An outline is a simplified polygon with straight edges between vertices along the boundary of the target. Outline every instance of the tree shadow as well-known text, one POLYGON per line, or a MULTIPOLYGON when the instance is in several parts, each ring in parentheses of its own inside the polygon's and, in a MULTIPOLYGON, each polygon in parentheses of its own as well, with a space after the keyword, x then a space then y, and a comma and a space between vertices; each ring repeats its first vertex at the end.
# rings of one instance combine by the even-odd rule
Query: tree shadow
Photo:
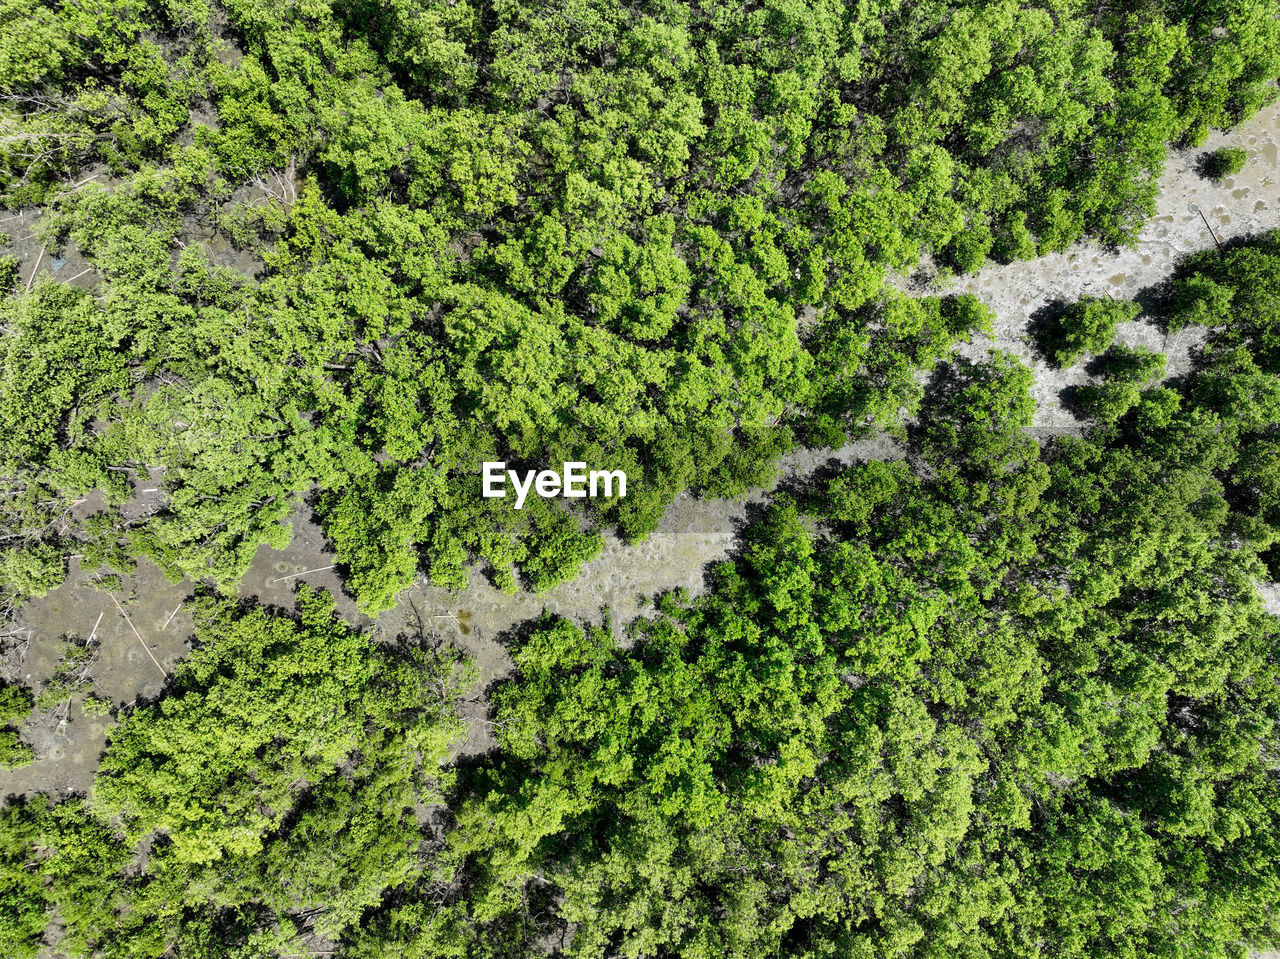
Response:
POLYGON ((1196 159, 1194 166, 1195 173, 1202 178, 1218 184, 1223 180, 1239 173, 1247 158, 1247 152, 1238 148, 1225 147, 1201 153, 1196 159))
POLYGON ((1055 353, 1063 344, 1063 319, 1071 304, 1063 298, 1057 298, 1034 310, 1030 316, 1027 329, 1032 341, 1034 355, 1051 367, 1059 368, 1055 353))
POLYGON ((1065 410, 1078 420, 1088 421, 1089 417, 1087 410, 1087 399, 1089 391, 1087 386, 1073 385, 1067 385, 1058 391, 1059 402, 1065 410))

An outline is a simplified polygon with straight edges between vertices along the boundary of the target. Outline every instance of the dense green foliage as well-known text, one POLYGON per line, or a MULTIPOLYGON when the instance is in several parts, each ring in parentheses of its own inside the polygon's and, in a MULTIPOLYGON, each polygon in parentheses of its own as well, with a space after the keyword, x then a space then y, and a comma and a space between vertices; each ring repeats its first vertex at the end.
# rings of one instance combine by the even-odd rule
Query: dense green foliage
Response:
MULTIPOLYGON (((1085 297, 1039 329, 1044 354, 1099 376, 1074 394, 1085 435, 1035 442, 1030 371, 1001 352, 980 363, 954 360, 954 347, 991 319, 974 297, 910 297, 883 282, 929 253, 946 270, 1061 250, 1084 235, 1123 245, 1150 215, 1167 145, 1196 143, 1271 99, 1280 69, 1280 21, 1275 0, 1061 0, 534 3, 418 0, 78 4, 0 0, 0 198, 28 234, 4 242, 86 260, 81 286, 0 262, 0 618, 64 580, 69 559, 124 571, 140 557, 228 594, 263 544, 284 547, 295 510, 313 509, 362 610, 383 610, 420 574, 457 588, 477 566, 503 589, 552 587, 600 549, 604 528, 642 539, 678 490, 734 495, 766 482, 783 451, 890 431, 908 447, 906 461, 857 463, 773 497, 699 596, 667 595, 616 644, 611 630, 546 616, 508 636, 514 669, 487 690, 494 750, 458 758, 471 663, 424 637, 381 642, 337 620, 330 596, 301 588, 295 615, 197 593, 194 646, 157 700, 120 708, 89 795, 15 798, 0 809, 0 954, 108 959, 446 959, 768 959, 1228 959, 1280 943, 1280 621, 1263 610, 1256 584, 1280 574, 1280 233, 1185 261, 1164 306, 1168 324, 1209 330, 1189 376, 1163 384, 1164 356, 1111 343, 1138 304, 1085 297), (481 461, 531 468, 578 460, 628 473, 628 494, 569 507, 533 496, 521 511, 480 496, 481 461)), ((37 704, 64 703, 84 691, 90 644, 71 641, 37 704)), ((0 763, 31 758, 12 728, 33 704, 24 687, 0 686, 0 763)))
POLYGON ((49 588, 69 551, 119 564, 146 554, 172 573, 231 586, 261 543, 283 544, 289 511, 308 496, 364 609, 383 609, 423 569, 441 585, 460 586, 474 560, 503 588, 548 586, 573 574, 610 524, 630 540, 644 536, 677 490, 735 493, 768 477, 773 460, 796 439, 826 443, 896 419, 914 375, 980 319, 978 311, 905 308, 879 291, 886 270, 909 268, 926 249, 959 268, 1062 248, 1084 234, 1127 242, 1152 208, 1167 143, 1192 142, 1258 108, 1280 70, 1280 33, 1274 2, 879 2, 552 4, 249 2, 118 3, 103 9, 9 0, 0 9, 0 193, 11 206, 42 204, 38 235, 87 257, 99 282, 91 293, 43 280, 0 306, 0 427, 4 432, 0 564, 7 603, 49 588), (479 462, 497 458, 525 467, 579 460, 628 471, 629 493, 570 512, 536 499, 521 513, 477 496, 479 462), (142 516, 117 510, 146 466, 166 496, 142 516), (88 524, 68 510, 95 486, 108 503, 88 524))
MULTIPOLYGON (((1253 584, 1263 573, 1257 554, 1280 534, 1279 518, 1232 494, 1245 479, 1248 444, 1231 412, 1157 389, 1117 429, 1040 448, 1023 434, 1031 413, 1028 372, 998 357, 991 366, 950 370, 922 424, 918 453, 929 480, 899 462, 851 468, 794 505, 778 502, 751 531, 742 560, 719 571, 715 593, 692 603, 669 602, 626 652, 566 622, 544 622, 516 657, 521 674, 495 698, 505 752, 480 775, 459 819, 476 893, 459 907, 460 923, 500 923, 523 934, 523 949, 572 921, 574 956, 1231 956, 1280 936, 1272 905, 1280 894, 1280 800, 1272 761, 1280 717, 1278 622, 1263 612, 1253 584), (551 922, 537 912, 550 882, 564 898, 551 922)), ((412 955, 446 955, 412 910, 369 936, 402 935, 412 955)), ((514 936, 494 954, 520 954, 514 936)))
POLYGON ((1164 375, 1168 357, 1139 347, 1135 348, 1115 345, 1093 363, 1104 378, 1104 382, 1085 385, 1077 389, 1073 398, 1075 405, 1084 416, 1103 422, 1114 422, 1140 402, 1143 388, 1164 375))
POLYGON ((1104 297, 1085 296, 1048 317, 1036 331, 1041 351, 1056 364, 1064 367, 1073 365, 1086 353, 1102 353, 1111 345, 1118 324, 1135 319, 1142 310, 1136 303, 1104 297))
POLYGON ((1280 233, 1227 253, 1190 259, 1175 282, 1168 308, 1182 310, 1198 291, 1229 306, 1179 388, 1156 384, 1164 358, 1137 348, 1112 347, 1096 361, 1107 385, 1134 386, 1138 399, 1085 434, 1039 445, 1029 434, 1032 374, 1008 355, 942 364, 929 385, 904 461, 860 463, 775 497, 746 531, 740 556, 717 567, 706 596, 666 595, 619 647, 608 630, 545 616, 514 641, 515 673, 491 692, 497 750, 435 774, 457 722, 453 704, 464 682, 453 659, 374 645, 334 620, 330 601, 303 590, 299 621, 209 602, 198 615, 201 642, 161 702, 128 715, 114 733, 90 802, 11 804, 0 828, 0 931, 26 956, 46 929, 67 955, 257 957, 321 951, 347 957, 868 957, 1234 957, 1280 943, 1280 792, 1274 761, 1280 729, 1280 621, 1265 612, 1255 587, 1280 536, 1276 457, 1280 396, 1274 369, 1280 337, 1280 233), (411 806, 433 798, 449 807, 438 828, 422 829, 411 806), (131 868, 131 849, 151 840, 144 870, 131 868))
POLYGON ((339 933, 392 888, 413 880, 423 870, 430 839, 420 834, 416 810, 439 799, 448 750, 462 732, 457 700, 471 682, 471 668, 447 650, 430 651, 415 643, 384 647, 335 620, 330 597, 302 589, 298 619, 206 601, 196 612, 198 647, 183 663, 161 702, 135 710, 113 732, 89 801, 50 806, 43 798, 5 808, 0 844, 0 940, 6 955, 30 955, 56 909, 59 951, 75 956, 157 956, 175 950, 182 956, 267 956, 290 952, 302 936, 339 933))

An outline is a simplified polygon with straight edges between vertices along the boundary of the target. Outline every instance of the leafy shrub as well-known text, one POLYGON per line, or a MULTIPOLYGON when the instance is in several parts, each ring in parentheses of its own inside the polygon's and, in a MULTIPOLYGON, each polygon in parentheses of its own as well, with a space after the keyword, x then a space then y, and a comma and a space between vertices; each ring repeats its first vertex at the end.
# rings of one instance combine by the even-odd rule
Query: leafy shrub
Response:
POLYGON ((1113 345, 1098 359, 1098 370, 1109 381, 1144 385, 1163 375, 1167 365, 1167 355, 1140 346, 1132 347, 1113 345))
POLYGON ((0 685, 0 767, 14 768, 29 764, 34 758, 34 752, 31 746, 18 740, 17 730, 11 727, 18 725, 27 717, 34 703, 30 692, 23 686, 5 683, 0 685))
POLYGON ((1076 405, 1085 416, 1103 423, 1114 423, 1140 401, 1140 389, 1137 384, 1130 382, 1110 382, 1103 384, 1087 384, 1078 389, 1076 395, 1076 405))
POLYGON ((1141 312, 1141 306, 1133 301, 1086 296, 1073 303, 1041 324, 1037 332, 1040 349, 1060 367, 1073 366, 1085 352, 1100 353, 1107 349, 1113 339, 1117 324, 1135 319, 1141 312))
POLYGON ((1247 154, 1244 149, 1233 147, 1223 147, 1211 152, 1203 157, 1201 164, 1202 172, 1205 177, 1217 181, 1240 172, 1243 168, 1247 159, 1247 154))
POLYGON ((1170 299, 1169 325, 1171 330, 1178 330, 1191 325, 1220 326, 1228 321, 1233 292, 1230 287, 1219 284, 1209 277, 1197 274, 1175 284, 1170 299))

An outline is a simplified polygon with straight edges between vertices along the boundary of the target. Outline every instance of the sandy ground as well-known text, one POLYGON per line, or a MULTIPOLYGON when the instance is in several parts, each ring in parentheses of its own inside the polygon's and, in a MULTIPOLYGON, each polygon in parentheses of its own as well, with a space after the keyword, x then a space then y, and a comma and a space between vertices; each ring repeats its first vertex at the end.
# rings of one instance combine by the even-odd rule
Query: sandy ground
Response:
MULTIPOLYGON (((606 535, 604 549, 576 580, 543 594, 504 595, 475 574, 468 589, 457 595, 422 583, 403 593, 400 605, 371 622, 343 594, 321 531, 300 511, 293 521, 294 540, 284 552, 261 548, 239 594, 281 607, 290 607, 298 581, 330 589, 347 620, 389 636, 426 631, 451 639, 476 659, 485 686, 510 670, 507 639, 514 627, 546 610, 584 621, 601 622, 607 606, 616 629, 643 612, 651 595, 682 587, 694 594, 702 589, 707 566, 730 556, 750 509, 767 495, 759 490, 743 502, 679 496, 647 542, 631 548, 606 535)), ((1045 304, 1086 294, 1132 297, 1165 279, 1179 254, 1212 246, 1214 241, 1197 211, 1203 211, 1221 240, 1280 226, 1280 170, 1277 165, 1280 109, 1277 105, 1230 132, 1215 134, 1203 148, 1171 154, 1156 215, 1134 249, 1115 251, 1082 244, 1066 253, 1009 265, 990 265, 950 287, 975 292, 997 315, 994 336, 967 349, 974 356, 993 346, 1015 353, 1032 367, 1037 376, 1038 436, 1079 429, 1059 401, 1062 388, 1087 380, 1083 370, 1054 371, 1035 355, 1026 333, 1031 314, 1045 304), (1215 185, 1194 173, 1197 158, 1220 145, 1239 145, 1250 153, 1240 175, 1215 185)), ((98 651, 92 675, 96 688, 119 706, 159 694, 165 672, 189 649, 191 623, 179 607, 191 589, 170 584, 145 561, 117 593, 137 635, 106 593, 87 584, 88 577, 75 568, 67 583, 23 610, 24 646, 8 656, 6 673, 37 688, 56 666, 65 633, 88 636, 97 622, 98 651)), ((36 790, 87 790, 109 720, 84 717, 75 701, 66 710, 66 724, 59 715, 34 717, 23 730, 40 758, 24 770, 0 772, 0 795, 36 790)), ((898 445, 883 438, 833 451, 800 451, 782 462, 781 477, 808 472, 834 458, 841 462, 901 456, 898 445)), ((1196 339, 1194 331, 1167 338, 1143 318, 1122 328, 1118 340, 1169 352, 1172 374, 1183 370, 1196 339)), ((26 281, 40 254, 20 220, 9 227, 26 281)), ((467 753, 487 748, 482 699, 470 704, 467 753)), ((144 497, 159 495, 159 476, 138 485, 144 497)), ((1280 590, 1268 586, 1263 595, 1280 611, 1280 590)), ((56 270, 82 268, 72 252, 56 270)), ((40 270, 53 268, 52 259, 43 259, 40 270)))

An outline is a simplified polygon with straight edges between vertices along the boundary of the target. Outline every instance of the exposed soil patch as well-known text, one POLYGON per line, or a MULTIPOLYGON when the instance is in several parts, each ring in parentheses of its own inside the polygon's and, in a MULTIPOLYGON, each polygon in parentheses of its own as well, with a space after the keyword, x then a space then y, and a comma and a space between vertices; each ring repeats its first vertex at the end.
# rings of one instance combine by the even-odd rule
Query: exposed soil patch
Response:
POLYGON ((0 232, 9 235, 9 242, 0 245, 0 255, 12 255, 19 261, 17 286, 29 290, 41 276, 50 276, 70 286, 86 288, 96 285, 99 278, 97 272, 83 255, 74 242, 69 242, 54 252, 46 250, 35 229, 42 211, 29 209, 17 212, 0 210, 0 232))
MULTIPOLYGON (((108 590, 90 585, 98 577, 81 569, 74 558, 67 582, 40 599, 29 602, 21 612, 22 633, 3 660, 8 679, 25 682, 37 695, 54 671, 65 649, 64 637, 73 634, 96 642, 88 692, 110 700, 116 708, 159 696, 176 662, 188 653, 192 622, 181 605, 192 593, 188 584, 172 585, 150 561, 140 560, 136 575, 121 578, 117 588, 108 590)), ((0 773, 0 795, 38 791, 59 792, 88 790, 103 747, 111 716, 89 717, 82 712, 83 691, 45 713, 37 711, 23 728, 23 738, 33 744, 38 759, 30 766, 0 773)))

